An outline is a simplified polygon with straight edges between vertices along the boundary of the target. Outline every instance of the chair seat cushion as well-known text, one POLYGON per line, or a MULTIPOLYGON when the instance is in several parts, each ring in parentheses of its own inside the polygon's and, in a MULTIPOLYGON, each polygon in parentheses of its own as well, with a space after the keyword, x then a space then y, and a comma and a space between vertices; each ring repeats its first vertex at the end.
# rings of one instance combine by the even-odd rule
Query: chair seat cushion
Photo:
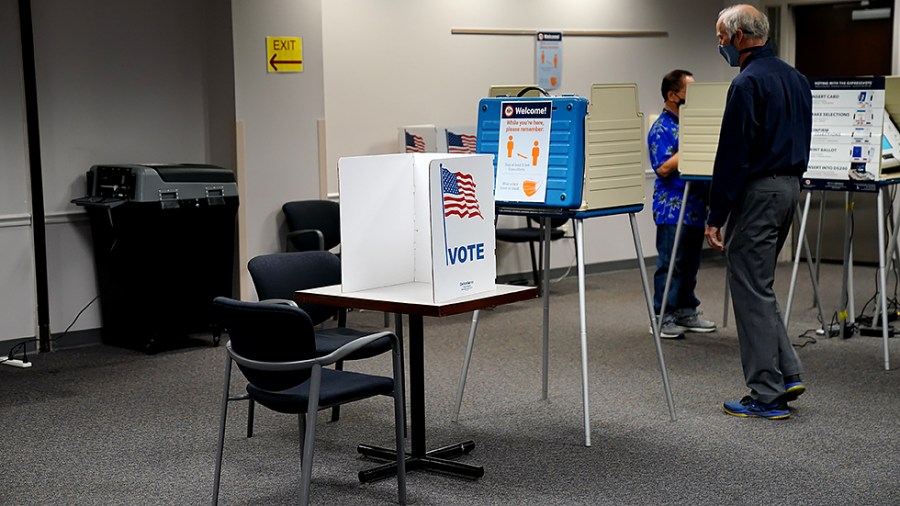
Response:
MULTIPOLYGON (((394 387, 393 378, 323 368, 320 393, 319 408, 323 409, 379 395, 392 395, 394 387)), ((310 380, 286 390, 275 392, 263 390, 250 384, 247 385, 247 390, 251 398, 263 406, 278 412, 295 414, 307 412, 308 407, 310 380)))
MULTIPOLYGON (((371 334, 371 331, 363 331, 345 327, 333 327, 335 328, 316 329, 316 352, 317 356, 324 356, 336 350, 342 346, 360 337, 371 334)), ((387 335, 350 354, 343 360, 358 360, 373 357, 391 350, 391 340, 387 335)))
MULTIPOLYGON (((507 242, 523 242, 538 241, 542 239, 542 231, 538 228, 520 228, 516 229, 496 229, 496 239, 507 242)), ((557 240, 561 238, 565 235, 565 231, 560 229, 550 229, 550 236, 551 240, 557 240)))

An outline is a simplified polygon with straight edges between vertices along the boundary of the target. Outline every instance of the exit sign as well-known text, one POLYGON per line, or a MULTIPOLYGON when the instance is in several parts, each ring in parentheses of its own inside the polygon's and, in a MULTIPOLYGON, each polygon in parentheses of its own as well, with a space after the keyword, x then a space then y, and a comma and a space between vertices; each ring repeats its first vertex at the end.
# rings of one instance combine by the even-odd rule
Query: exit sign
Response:
POLYGON ((270 73, 280 73, 303 72, 302 55, 302 39, 299 37, 266 37, 267 53, 267 71, 270 73))

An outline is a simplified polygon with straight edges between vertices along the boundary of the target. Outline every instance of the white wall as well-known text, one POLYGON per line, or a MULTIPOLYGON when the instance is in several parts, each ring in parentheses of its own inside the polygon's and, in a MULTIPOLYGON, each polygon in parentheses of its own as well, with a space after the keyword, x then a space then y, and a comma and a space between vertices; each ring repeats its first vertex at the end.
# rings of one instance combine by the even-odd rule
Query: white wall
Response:
POLYGON ((318 198, 318 162, 316 121, 324 116, 321 4, 320 0, 308 1, 282 0, 232 0, 234 54, 235 112, 237 121, 243 122, 246 170, 246 181, 242 190, 246 232, 246 252, 248 258, 264 253, 284 251, 281 206, 285 201, 318 198), (303 73, 266 73, 265 36, 301 37, 303 50, 303 73))
MULTIPOLYGON (((31 337, 36 333, 34 270, 30 220, 24 98, 18 11, 16 0, 0 0, 0 68, 4 69, 0 74, 0 179, 0 269, 0 335, 0 339, 31 337)), ((0 347, 0 355, 5 355, 7 350, 0 347)))
MULTIPOLYGON (((534 82, 534 37, 523 36, 451 35, 451 28, 515 28, 551 30, 668 30, 668 37, 630 38, 564 37, 562 87, 554 92, 588 95, 591 83, 637 82, 640 106, 645 115, 658 113, 663 106, 659 88, 663 74, 677 67, 692 70, 698 80, 729 80, 735 75, 717 53, 714 25, 722 0, 690 0, 682 2, 663 2, 656 0, 613 0, 605 1, 567 0, 524 2, 512 0, 447 0, 424 2, 412 0, 348 0, 323 3, 323 18, 325 70, 325 108, 327 119, 328 191, 337 192, 336 161, 341 156, 396 152, 397 126, 410 124, 475 125, 478 100, 486 95, 490 85, 534 82)), ((586 259, 588 263, 635 258, 627 216, 592 219, 586 222, 586 259)), ((530 271, 526 249, 498 244, 499 273, 530 271)), ((644 254, 655 255, 654 230, 649 211, 639 213, 644 254)), ((569 265, 572 249, 569 244, 554 243, 553 266, 569 265), (570 248, 556 254, 556 248, 570 248)), ((501 225, 515 218, 503 217, 501 225)))

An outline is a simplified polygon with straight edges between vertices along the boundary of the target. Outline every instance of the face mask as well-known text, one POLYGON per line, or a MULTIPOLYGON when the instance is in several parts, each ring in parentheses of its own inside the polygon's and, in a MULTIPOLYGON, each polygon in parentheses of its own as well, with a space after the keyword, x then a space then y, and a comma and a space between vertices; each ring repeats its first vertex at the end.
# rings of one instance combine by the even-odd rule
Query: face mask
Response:
POLYGON ((720 53, 728 64, 733 67, 738 67, 740 64, 740 56, 741 52, 731 44, 726 46, 720 45, 718 47, 720 53))
POLYGON ((679 107, 684 105, 686 103, 686 99, 684 98, 679 98, 677 104, 679 107))

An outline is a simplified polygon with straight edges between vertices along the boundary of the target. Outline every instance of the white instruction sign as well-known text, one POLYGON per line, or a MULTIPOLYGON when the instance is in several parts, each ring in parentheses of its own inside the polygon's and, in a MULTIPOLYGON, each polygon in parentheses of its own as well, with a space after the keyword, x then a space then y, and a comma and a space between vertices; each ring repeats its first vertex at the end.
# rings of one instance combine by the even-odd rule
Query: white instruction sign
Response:
POLYGON ((496 174, 495 197, 497 201, 530 202, 544 202, 547 184, 552 106, 551 101, 513 101, 501 103, 501 122, 496 174))
POLYGON ((804 188, 860 191, 876 191, 875 182, 879 174, 882 124, 884 115, 884 79, 877 78, 820 78, 811 80, 812 96, 812 133, 809 164, 803 178, 804 188))

